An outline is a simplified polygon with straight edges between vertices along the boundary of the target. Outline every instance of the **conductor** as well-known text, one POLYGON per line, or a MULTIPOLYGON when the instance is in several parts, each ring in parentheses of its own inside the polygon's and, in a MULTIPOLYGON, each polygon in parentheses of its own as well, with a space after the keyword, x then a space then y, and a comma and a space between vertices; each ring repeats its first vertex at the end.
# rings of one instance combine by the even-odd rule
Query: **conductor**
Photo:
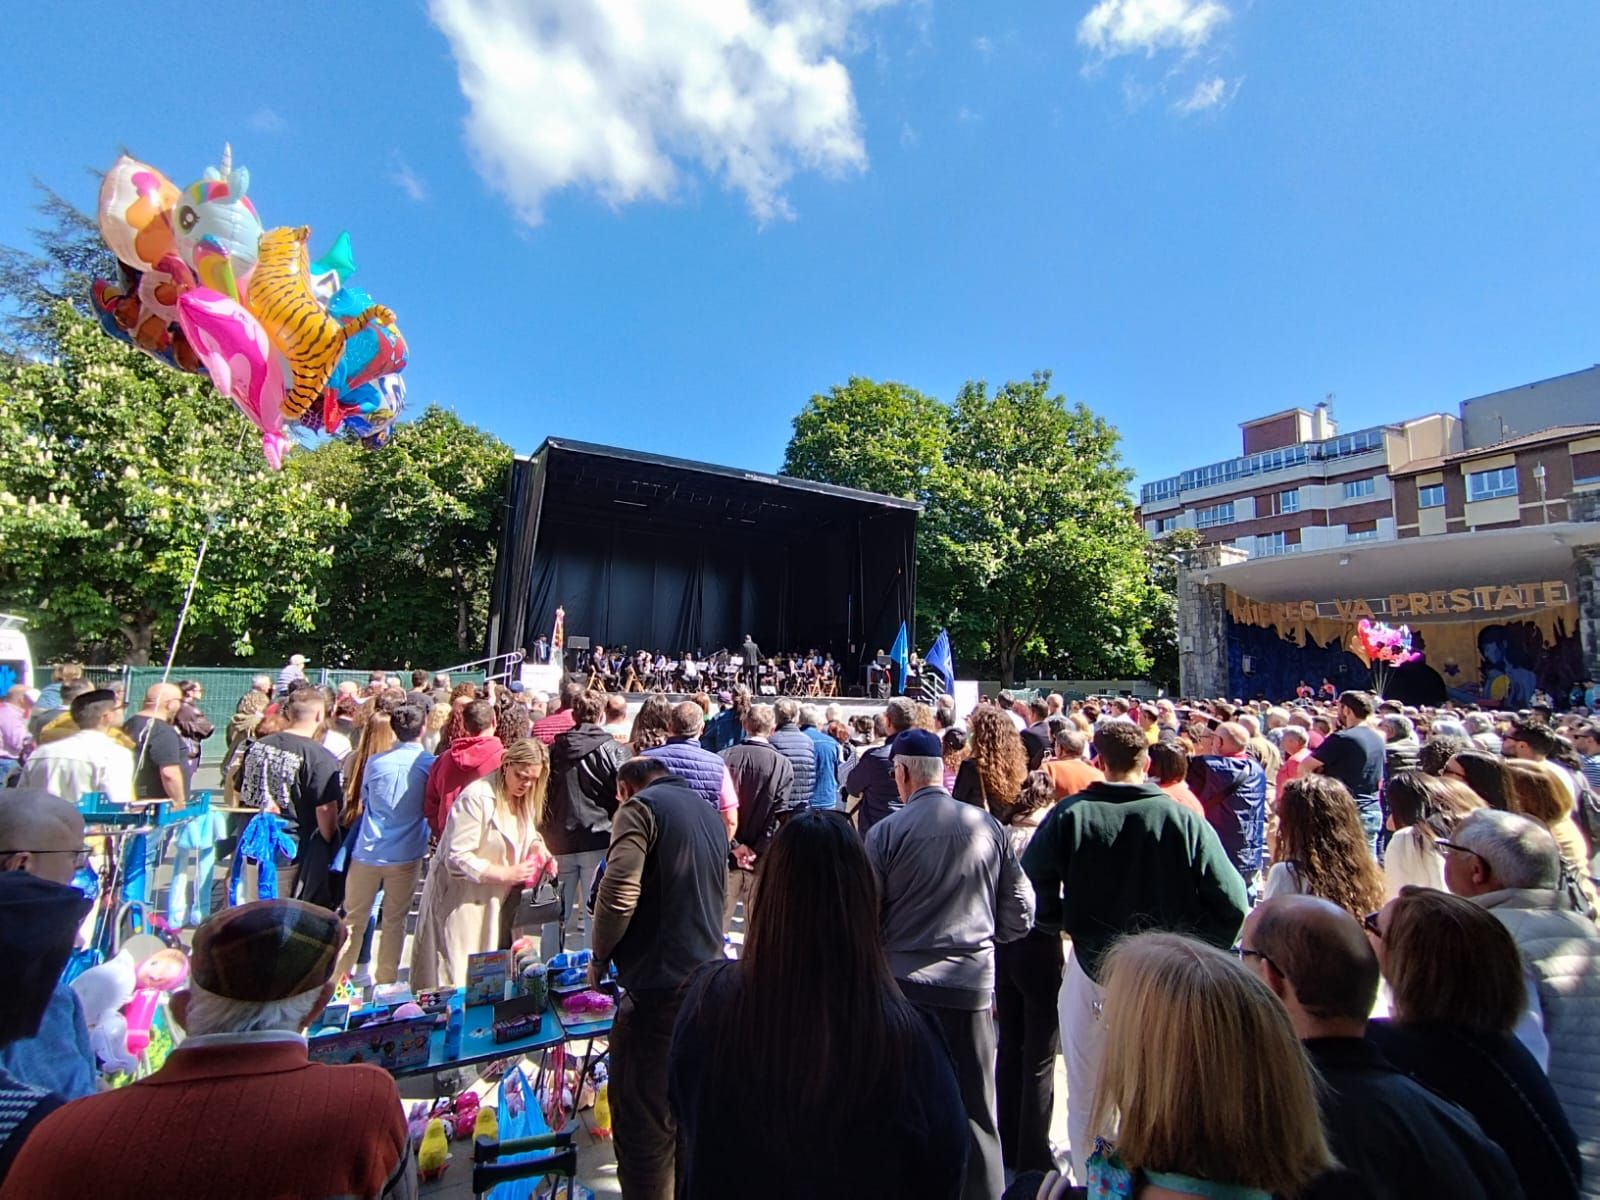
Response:
POLYGON ((759 664, 761 657, 761 651, 751 634, 747 633, 743 642, 741 649, 744 660, 744 669, 746 682, 753 692, 759 687, 759 664))

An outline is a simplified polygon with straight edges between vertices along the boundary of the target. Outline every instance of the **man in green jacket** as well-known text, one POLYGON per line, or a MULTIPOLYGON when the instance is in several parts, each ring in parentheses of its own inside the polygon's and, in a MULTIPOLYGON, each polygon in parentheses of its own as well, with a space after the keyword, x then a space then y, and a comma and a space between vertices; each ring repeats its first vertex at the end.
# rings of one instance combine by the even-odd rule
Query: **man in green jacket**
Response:
POLYGON ((1208 821, 1179 805, 1146 778, 1148 743, 1143 731, 1129 722, 1110 722, 1095 733, 1093 741, 1106 777, 1056 805, 1035 834, 1021 862, 1036 892, 1036 927, 1060 931, 1072 940, 1059 999, 1062 1044, 1068 1078, 1068 1127, 1076 1178, 1082 1183, 1093 1144, 1087 1120, 1104 1044, 1100 962, 1112 943, 1120 936, 1155 929, 1187 933, 1224 948, 1233 945, 1248 909, 1245 885, 1208 821))

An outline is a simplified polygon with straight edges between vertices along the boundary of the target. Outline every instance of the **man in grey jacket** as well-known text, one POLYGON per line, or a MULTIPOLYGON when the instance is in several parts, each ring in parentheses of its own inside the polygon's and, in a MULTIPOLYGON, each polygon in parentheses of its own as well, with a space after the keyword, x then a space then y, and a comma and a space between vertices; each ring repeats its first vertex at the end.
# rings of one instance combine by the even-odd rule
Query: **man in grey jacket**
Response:
POLYGON ((943 747, 934 733, 913 729, 899 735, 892 747, 892 771, 903 806, 872 827, 865 848, 881 882, 883 939, 891 970, 905 996, 940 1024, 952 1052, 972 1135, 963 1200, 999 1197, 1004 1185, 997 1123, 994 1078, 996 1043, 991 1009, 994 985, 994 945, 1024 937, 1033 924, 1034 895, 1000 824, 984 810, 956 800, 942 789, 943 747))
POLYGON ((1486 908, 1509 930, 1522 955, 1529 982, 1529 1009, 1516 1033, 1544 1063, 1526 1027, 1536 1020, 1548 1045, 1547 1074, 1575 1133, 1583 1163, 1583 1196, 1600 1199, 1600 928, 1573 909, 1566 890, 1561 887, 1561 859, 1557 844, 1544 825, 1524 815, 1487 809, 1471 812, 1455 825, 1446 849, 1444 877, 1449 890, 1486 908))

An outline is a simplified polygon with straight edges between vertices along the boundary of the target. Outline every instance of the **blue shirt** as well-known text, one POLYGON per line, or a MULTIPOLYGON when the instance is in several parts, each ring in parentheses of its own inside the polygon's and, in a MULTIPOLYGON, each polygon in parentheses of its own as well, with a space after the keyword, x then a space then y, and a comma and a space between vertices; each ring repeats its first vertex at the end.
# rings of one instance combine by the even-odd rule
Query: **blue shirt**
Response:
POLYGON ((0 1050, 0 1069, 17 1081, 53 1092, 70 1101, 94 1094, 97 1089, 96 1063, 82 1006, 72 988, 63 981, 54 988, 36 1035, 10 1044, 0 1050))
POLYGON ((841 758, 840 746, 835 738, 814 726, 805 726, 802 732, 816 744, 816 779, 810 803, 813 808, 835 809, 839 803, 839 789, 838 770, 841 758))
POLYGON ((428 830, 423 813, 423 799, 429 771, 436 757, 424 751, 418 742, 407 742, 368 760, 362 784, 363 820, 351 858, 357 862, 373 866, 400 865, 420 860, 427 852, 428 830))

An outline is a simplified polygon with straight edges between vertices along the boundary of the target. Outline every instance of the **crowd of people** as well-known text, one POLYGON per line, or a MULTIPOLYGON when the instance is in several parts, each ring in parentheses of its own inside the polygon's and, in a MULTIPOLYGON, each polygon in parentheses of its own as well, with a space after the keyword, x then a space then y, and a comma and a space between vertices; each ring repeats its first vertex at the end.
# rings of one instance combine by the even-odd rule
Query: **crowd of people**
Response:
POLYGON ((341 980, 460 987, 468 959, 538 922, 548 945, 592 950, 591 980, 619 979, 609 1082, 618 1176, 625 1196, 1600 1196, 1600 944, 1593 877, 1600 822, 1600 729, 1585 712, 1412 710, 1356 691, 1289 704, 995 697, 962 714, 951 696, 893 698, 869 716, 734 686, 721 696, 627 698, 573 676, 554 697, 415 674, 408 690, 385 673, 329 693, 293 663, 241 701, 225 732, 228 799, 285 819, 296 847, 271 899, 194 912, 192 984, 172 1005, 189 1038, 148 1080, 98 1096, 57 977, 84 906, 69 881, 89 854, 75 800, 86 791, 180 801, 190 783, 204 695, 157 684, 125 721, 118 696, 69 681, 25 710, 13 790, 0 794, 0 907, 60 919, 0 920, 0 942, 30 981, 24 1005, 0 1027, 0 1195, 142 1195, 164 1152, 209 1163, 214 1192, 169 1185, 163 1195, 410 1194, 415 1185, 394 1085, 374 1069, 309 1068, 299 1037, 341 980), (276 1111, 271 1138, 155 1130, 191 1101, 250 1096, 264 1075, 291 1069, 318 1100, 276 1111), (239 1163, 300 1140, 330 1161, 274 1163, 253 1182, 239 1163), (88 1130, 113 1130, 91 1154, 66 1152, 88 1130), (355 1104, 329 1129, 325 1095, 355 1104), (117 1180, 99 1177, 112 1152, 130 1164, 117 1180), (1050 1136, 1063 1105, 1066 1143, 1050 1136))

